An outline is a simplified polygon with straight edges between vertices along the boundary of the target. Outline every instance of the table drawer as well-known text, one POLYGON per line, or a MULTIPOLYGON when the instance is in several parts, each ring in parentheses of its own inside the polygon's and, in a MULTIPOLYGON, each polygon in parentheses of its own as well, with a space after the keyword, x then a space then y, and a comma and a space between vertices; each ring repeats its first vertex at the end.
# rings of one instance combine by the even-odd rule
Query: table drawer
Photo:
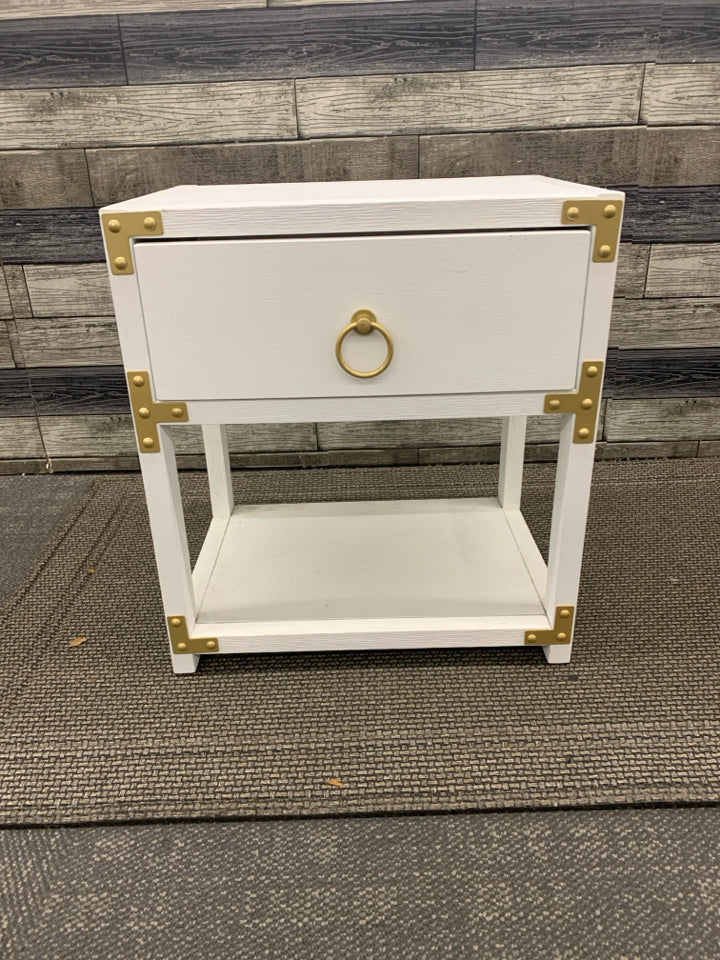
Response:
POLYGON ((184 400, 409 395, 561 390, 575 387, 590 247, 588 230, 540 230, 514 232, 361 236, 322 238, 154 241, 135 244, 135 259, 156 398, 184 400), (335 350, 339 336, 359 311, 369 311, 388 335, 373 326, 367 336, 359 335, 364 325, 351 327, 342 343, 340 358, 350 370, 360 374, 382 366, 392 342, 392 361, 379 375, 361 378, 342 368, 335 350))

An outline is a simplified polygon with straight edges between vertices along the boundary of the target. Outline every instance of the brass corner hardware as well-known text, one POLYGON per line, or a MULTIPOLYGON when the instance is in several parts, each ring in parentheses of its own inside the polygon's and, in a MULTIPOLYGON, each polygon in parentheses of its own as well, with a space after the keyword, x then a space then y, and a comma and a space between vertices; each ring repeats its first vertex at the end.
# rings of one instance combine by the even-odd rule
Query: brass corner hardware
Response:
POLYGON ((157 427, 159 423, 175 423, 188 421, 187 405, 183 402, 157 402, 153 399, 149 373, 145 371, 128 371, 127 374, 132 411, 140 452, 145 453, 160 452, 159 436, 157 427))
POLYGON ((563 413, 575 415, 573 442, 578 443, 592 443, 595 437, 600 400, 604 361, 587 361, 582 364, 579 388, 577 392, 569 393, 554 393, 545 395, 544 413, 563 413))
POLYGON ((167 619, 173 654, 204 654, 218 652, 219 647, 217 638, 189 638, 186 620, 184 616, 171 616, 167 619))
POLYGON ((156 211, 136 212, 120 212, 101 215, 109 265, 112 273, 116 275, 131 275, 134 269, 130 246, 130 238, 135 237, 154 236, 163 235, 163 225, 161 213, 156 211))
POLYGON ((623 200, 582 199, 563 202, 562 223, 568 225, 586 225, 595 227, 593 254, 593 261, 606 263, 614 261, 617 255, 623 206, 623 200))
POLYGON ((554 627, 548 630, 539 630, 525 631, 525 645, 556 645, 570 643, 572 636, 574 622, 575 606, 563 605, 556 608, 554 627))

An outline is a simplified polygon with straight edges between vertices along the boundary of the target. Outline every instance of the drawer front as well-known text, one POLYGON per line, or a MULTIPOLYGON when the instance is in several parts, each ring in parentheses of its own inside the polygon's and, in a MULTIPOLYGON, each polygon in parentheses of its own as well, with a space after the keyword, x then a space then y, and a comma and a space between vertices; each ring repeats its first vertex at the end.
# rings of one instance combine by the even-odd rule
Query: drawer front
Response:
POLYGON ((442 394, 563 390, 575 387, 590 247, 589 230, 469 234, 433 234, 290 239, 157 241, 135 244, 135 256, 156 398, 186 400, 442 394), (393 357, 386 369, 377 376, 362 379, 342 369, 336 355, 337 339, 358 311, 370 311, 389 336, 374 328, 364 336, 354 326, 344 337, 340 355, 345 365, 360 373, 382 366, 392 340, 393 357))

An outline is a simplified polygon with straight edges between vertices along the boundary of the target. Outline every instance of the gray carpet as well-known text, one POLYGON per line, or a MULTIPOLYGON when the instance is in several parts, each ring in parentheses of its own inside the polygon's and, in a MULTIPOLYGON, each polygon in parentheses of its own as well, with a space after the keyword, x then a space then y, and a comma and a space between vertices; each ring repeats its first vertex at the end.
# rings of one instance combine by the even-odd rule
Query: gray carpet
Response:
POLYGON ((615 810, 267 822, 197 823, 0 831, 0 900, 0 953, 5 960, 192 960, 252 960, 271 957, 281 960, 442 960, 471 957, 487 960, 622 960, 716 960, 720 937, 720 808, 615 810))
MULTIPOLYGON (((207 658, 195 676, 178 678, 170 673, 159 598, 139 477, 100 477, 77 518, 5 610, 0 749, 2 823, 41 824, 121 820, 459 810, 717 801, 720 793, 720 707, 719 702, 720 460, 601 464, 597 464, 573 664, 549 668, 540 651, 528 648, 207 658), (77 634, 89 640, 73 650, 68 643, 77 634)), ((248 473, 236 477, 242 501, 477 495, 492 492, 494 467, 459 467, 248 473)), ((541 543, 546 540, 552 473, 542 464, 528 471, 525 506, 541 543)), ((204 481, 193 474, 182 479, 192 541, 196 550, 208 517, 204 481)))

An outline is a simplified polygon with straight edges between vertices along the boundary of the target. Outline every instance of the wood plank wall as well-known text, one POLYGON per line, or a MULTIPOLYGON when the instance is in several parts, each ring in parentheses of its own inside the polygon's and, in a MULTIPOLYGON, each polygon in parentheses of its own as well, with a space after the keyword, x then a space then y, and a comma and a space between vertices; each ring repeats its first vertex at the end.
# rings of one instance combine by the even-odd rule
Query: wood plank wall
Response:
MULTIPOLYGON (((536 0, 387 0, 360 3, 344 0, 3 0, 0 17, 0 470, 133 468, 137 463, 96 214, 98 206, 183 182, 210 183, 467 176, 536 173, 625 189, 628 196, 598 456, 607 457, 720 454, 720 4, 715 0, 536 0)), ((497 421, 442 421, 430 423, 304 424, 231 429, 235 464, 313 465, 493 460, 499 451, 497 421)), ((552 418, 538 418, 531 424, 529 458, 553 457, 558 428, 552 418)), ((186 464, 199 463, 199 434, 191 428, 177 435, 186 464)))

